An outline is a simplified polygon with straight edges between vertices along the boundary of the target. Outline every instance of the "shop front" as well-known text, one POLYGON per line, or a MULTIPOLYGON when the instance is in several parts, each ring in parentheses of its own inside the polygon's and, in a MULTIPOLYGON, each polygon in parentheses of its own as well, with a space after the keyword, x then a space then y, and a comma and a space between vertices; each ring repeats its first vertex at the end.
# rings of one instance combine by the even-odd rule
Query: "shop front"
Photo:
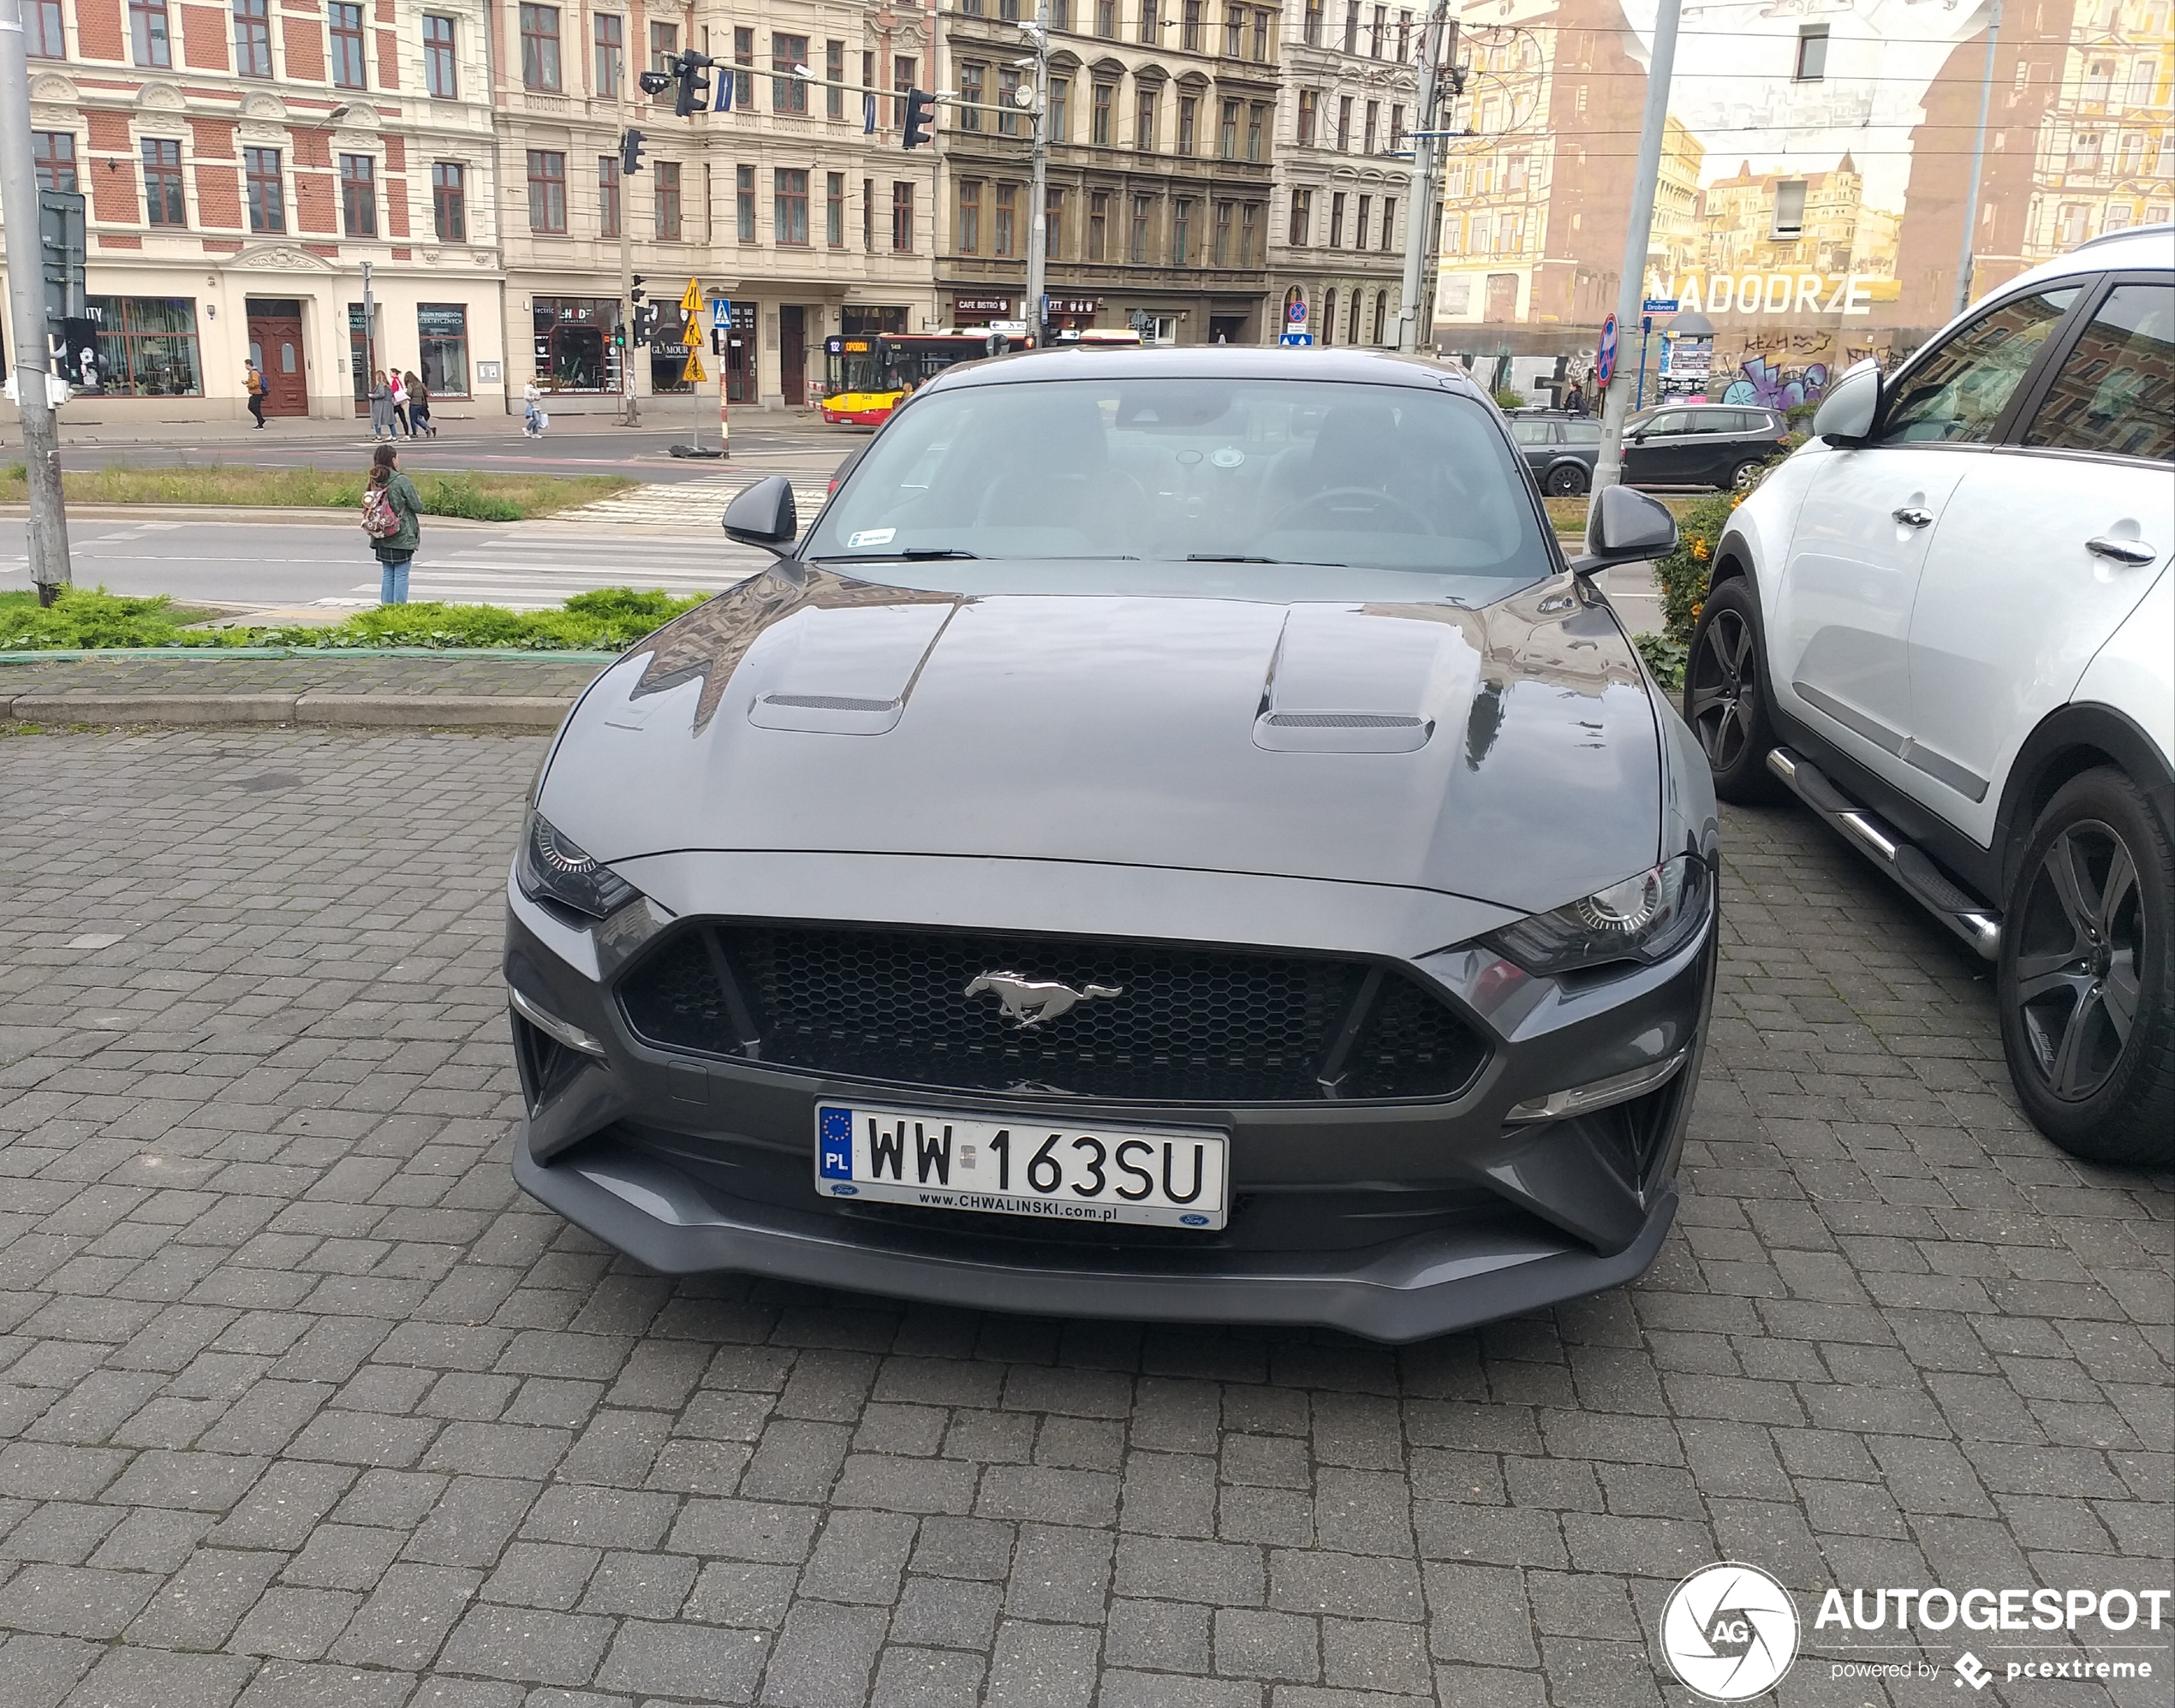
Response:
POLYGON ((617 396, 622 390, 622 351, 614 338, 618 328, 620 305, 617 299, 538 295, 532 300, 535 383, 540 390, 556 394, 617 396))

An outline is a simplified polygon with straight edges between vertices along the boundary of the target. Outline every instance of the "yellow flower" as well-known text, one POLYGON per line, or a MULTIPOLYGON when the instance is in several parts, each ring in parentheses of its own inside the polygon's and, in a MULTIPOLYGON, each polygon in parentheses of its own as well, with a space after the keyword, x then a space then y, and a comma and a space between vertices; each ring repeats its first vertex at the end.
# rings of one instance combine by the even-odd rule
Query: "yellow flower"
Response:
POLYGON ((1695 561, 1703 562, 1708 560, 1710 554, 1707 544, 1703 539, 1695 539, 1692 543, 1691 550, 1695 561))

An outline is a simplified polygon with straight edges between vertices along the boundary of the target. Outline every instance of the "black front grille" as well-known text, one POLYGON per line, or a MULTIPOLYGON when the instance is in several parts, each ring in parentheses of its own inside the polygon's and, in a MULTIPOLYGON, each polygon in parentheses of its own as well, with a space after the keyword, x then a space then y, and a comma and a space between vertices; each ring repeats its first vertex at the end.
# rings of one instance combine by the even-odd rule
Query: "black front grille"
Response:
POLYGON ((1406 1098, 1451 1096, 1471 1082, 1487 1053, 1481 1038, 1447 1007, 1399 973, 1332 958, 1075 939, 1042 939, 952 932, 691 923, 659 944, 622 979, 619 998, 631 1030, 652 1045, 894 1084, 1171 1103, 1304 1102, 1330 1098, 1406 1098), (1097 985, 1123 994, 1091 998, 1030 1028, 1010 1021, 996 993, 966 994, 979 975, 1000 972, 1084 991, 1097 985))

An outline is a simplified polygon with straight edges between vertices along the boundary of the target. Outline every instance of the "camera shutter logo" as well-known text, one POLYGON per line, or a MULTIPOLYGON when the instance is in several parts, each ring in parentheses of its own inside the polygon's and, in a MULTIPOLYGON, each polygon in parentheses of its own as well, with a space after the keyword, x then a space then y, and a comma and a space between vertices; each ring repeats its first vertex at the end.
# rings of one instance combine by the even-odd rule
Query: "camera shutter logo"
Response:
POLYGON ((1773 1576, 1755 1567, 1727 1562, 1701 1569, 1683 1580, 1668 1598, 1660 1622, 1661 1647, 1675 1676, 1698 1695, 1720 1702, 1743 1702, 1771 1690, 1785 1675, 1797 1656, 1801 1630, 1797 1612, 1787 1591, 1773 1576))

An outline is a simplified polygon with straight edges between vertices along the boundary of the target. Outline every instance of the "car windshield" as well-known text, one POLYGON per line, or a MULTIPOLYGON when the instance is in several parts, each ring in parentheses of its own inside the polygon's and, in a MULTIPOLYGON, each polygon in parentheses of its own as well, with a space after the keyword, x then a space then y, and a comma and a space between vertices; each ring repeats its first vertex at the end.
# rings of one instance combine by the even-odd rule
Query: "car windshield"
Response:
POLYGON ((1232 566, 1298 565, 1528 582, 1552 570, 1523 476, 1499 427, 1481 403, 1445 390, 1304 380, 1153 378, 1007 382, 935 391, 915 401, 869 447, 809 538, 803 555, 832 563, 927 559, 1109 560, 1200 567, 1176 579, 1246 590, 1232 566))

